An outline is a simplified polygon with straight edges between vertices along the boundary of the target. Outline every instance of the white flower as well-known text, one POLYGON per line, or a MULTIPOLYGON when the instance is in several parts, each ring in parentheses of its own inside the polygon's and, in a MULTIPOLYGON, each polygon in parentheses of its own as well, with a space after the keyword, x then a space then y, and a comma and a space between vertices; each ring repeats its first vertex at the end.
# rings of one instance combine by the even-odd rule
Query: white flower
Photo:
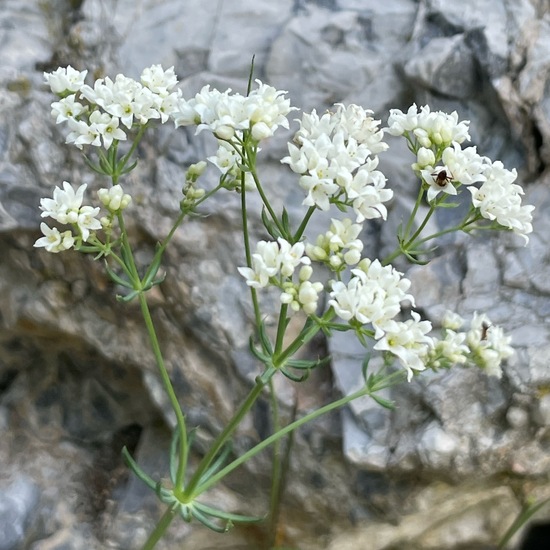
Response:
POLYGON ((66 138, 66 143, 74 143, 77 148, 82 149, 83 145, 101 146, 101 135, 95 124, 89 125, 85 120, 77 120, 70 118, 68 121, 68 125, 71 131, 66 138))
POLYGON ((102 229, 101 222, 96 217, 100 211, 100 207, 82 206, 79 211, 76 223, 81 233, 82 238, 84 242, 88 241, 91 231, 102 229))
POLYGON ((464 320, 458 313, 448 310, 447 309, 442 320, 442 326, 446 329, 453 330, 455 331, 461 328, 464 324, 464 320))
POLYGON ((348 198, 352 200, 352 206, 356 216, 356 222, 361 223, 367 219, 372 219, 381 218, 385 220, 387 216, 387 209, 384 203, 389 201, 393 196, 393 191, 390 189, 385 189, 386 179, 382 172, 375 170, 370 170, 369 164, 377 164, 377 158, 375 163, 367 163, 359 169, 346 189, 348 198))
POLYGON ((105 149, 109 149, 114 139, 120 141, 126 140, 127 136, 123 130, 119 128, 119 118, 99 111, 94 111, 90 116, 89 120, 94 131, 98 132, 102 139, 103 143, 105 149))
POLYGON ((82 204, 84 193, 88 184, 83 184, 75 191, 69 182, 63 181, 63 190, 56 186, 53 195, 53 199, 43 197, 40 201, 40 208, 42 211, 41 217, 50 217, 59 222, 64 224, 69 223, 74 223, 76 219, 75 212, 78 212, 82 204))
POLYGON ((99 213, 100 207, 82 206, 83 196, 87 185, 83 184, 75 191, 71 185, 67 182, 63 182, 63 191, 57 186, 54 191, 53 199, 45 198, 41 199, 40 203, 40 207, 42 211, 41 217, 50 217, 63 224, 71 224, 78 227, 83 241, 88 241, 91 232, 102 228, 101 223, 96 217, 99 213))
POLYGON ((66 121, 71 118, 76 118, 87 110, 87 108, 76 100, 76 95, 72 94, 64 98, 57 102, 52 103, 51 108, 51 115, 56 118, 56 124, 66 121))
POLYGON ((87 74, 87 71, 78 71, 69 65, 65 68, 60 67, 55 71, 51 73, 43 73, 46 81, 53 93, 58 94, 62 94, 67 91, 72 92, 78 91, 84 84, 84 80, 87 74))
POLYGON ((397 136, 402 135, 415 129, 418 125, 418 110, 416 104, 413 104, 408 110, 406 114, 398 109, 390 109, 390 114, 388 120, 388 126, 387 131, 392 135, 397 136))
POLYGON ((341 129, 344 131, 347 138, 351 138, 366 146, 371 154, 377 154, 388 149, 388 145, 382 141, 384 132, 379 126, 381 120, 376 120, 372 117, 373 111, 364 109, 360 106, 353 104, 346 106, 342 104, 335 104, 338 108, 334 118, 341 129))
POLYGON ((305 245, 299 242, 292 245, 284 239, 280 238, 276 241, 262 241, 258 242, 255 253, 252 254, 252 267, 239 267, 238 270, 241 275, 247 279, 247 284, 254 288, 262 288, 268 286, 271 278, 280 275, 283 277, 288 278, 292 276, 296 268, 301 264, 306 265, 310 265, 310 259, 304 255, 305 245))
POLYGON ((470 185, 477 182, 485 181, 485 177, 483 174, 484 168, 484 158, 477 154, 476 147, 469 147, 465 149, 461 149, 460 145, 456 142, 442 152, 442 161, 451 174, 454 182, 458 182, 464 185, 470 185))
POLYGON ((424 182, 429 185, 427 196, 428 203, 429 202, 433 201, 440 192, 444 192, 451 195, 457 195, 457 189, 453 183, 454 179, 452 174, 447 166, 439 166, 435 168, 431 166, 427 166, 426 168, 420 171, 424 182))
POLYGON ((425 370, 429 351, 434 345, 433 341, 428 335, 432 327, 429 321, 421 321, 419 313, 413 312, 411 314, 412 318, 404 322, 399 322, 393 321, 387 324, 383 337, 375 344, 374 349, 387 351, 398 357, 401 363, 407 371, 407 379, 410 381, 413 375, 413 371, 420 371, 425 370))
POLYGON ((294 272, 295 268, 302 264, 308 265, 310 263, 310 259, 305 254, 305 246, 303 242, 299 242, 292 245, 283 238, 278 238, 279 250, 280 273, 284 277, 291 277, 294 272))
POLYGON ((69 229, 61 234, 57 228, 51 228, 46 224, 42 222, 40 225, 41 230, 44 236, 40 238, 34 243, 33 247, 44 247, 48 252, 57 253, 72 248, 74 244, 74 237, 69 229))
POLYGON ((502 361, 510 357, 514 354, 514 350, 510 345, 511 338, 505 335, 501 327, 494 326, 486 315, 474 313, 474 316, 471 322, 470 329, 466 334, 466 342, 470 350, 470 361, 482 368, 490 375, 500 378, 502 375, 501 365, 502 361))
POLYGON ((143 70, 140 79, 142 84, 155 93, 163 97, 167 96, 172 88, 177 85, 178 80, 175 74, 173 66, 166 70, 163 69, 161 65, 157 64, 143 70))

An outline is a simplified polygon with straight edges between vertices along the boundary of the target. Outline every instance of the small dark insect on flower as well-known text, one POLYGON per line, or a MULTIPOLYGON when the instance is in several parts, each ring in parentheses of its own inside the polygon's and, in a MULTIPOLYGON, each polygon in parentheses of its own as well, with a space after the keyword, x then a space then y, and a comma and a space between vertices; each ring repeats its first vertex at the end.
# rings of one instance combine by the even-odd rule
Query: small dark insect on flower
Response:
POLYGON ((446 171, 448 170, 443 169, 438 172, 436 172, 432 173, 432 177, 434 177, 436 185, 440 187, 444 187, 450 182, 452 178, 451 174, 446 171))
POLYGON ((487 333, 488 329, 492 326, 490 324, 484 321, 482 324, 481 339, 482 340, 486 340, 487 338, 487 333))

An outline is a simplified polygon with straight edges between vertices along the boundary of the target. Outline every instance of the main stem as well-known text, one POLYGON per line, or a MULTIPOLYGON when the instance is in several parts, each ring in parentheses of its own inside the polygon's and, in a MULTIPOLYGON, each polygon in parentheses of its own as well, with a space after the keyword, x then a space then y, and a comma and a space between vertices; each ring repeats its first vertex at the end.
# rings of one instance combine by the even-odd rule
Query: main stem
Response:
POLYGON ((163 537, 165 532, 169 526, 176 514, 176 513, 172 505, 165 512, 142 548, 142 550, 153 550, 159 540, 163 537))
POLYGON ((185 471, 185 457, 187 453, 187 433, 185 419, 178 400, 167 372, 155 329, 148 305, 146 299, 145 295, 142 291, 139 295, 139 300, 143 317, 146 325, 152 349, 163 383, 176 417, 179 436, 179 458, 176 476, 176 490, 181 490, 183 487, 185 471))
POLYGON ((256 377, 256 383, 241 406, 236 412, 225 428, 218 436, 210 448, 208 452, 203 458, 185 490, 185 499, 190 503, 197 495, 196 487, 200 484, 203 475, 222 448, 238 426, 243 418, 249 411, 260 395, 265 386, 277 371, 275 367, 268 367, 261 376, 256 377))

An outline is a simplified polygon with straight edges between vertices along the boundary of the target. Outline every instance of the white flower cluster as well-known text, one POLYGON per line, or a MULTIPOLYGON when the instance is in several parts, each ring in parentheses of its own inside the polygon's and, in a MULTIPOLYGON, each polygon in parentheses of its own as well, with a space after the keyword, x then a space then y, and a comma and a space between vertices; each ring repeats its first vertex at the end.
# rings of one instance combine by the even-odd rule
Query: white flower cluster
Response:
POLYGON ((491 162, 487 158, 483 173, 484 181, 480 187, 468 187, 472 195, 472 203, 485 219, 494 220, 500 225, 508 228, 523 238, 526 245, 528 241, 527 235, 533 231, 532 222, 532 213, 536 206, 531 205, 522 205, 522 196, 524 192, 521 186, 513 183, 517 177, 516 169, 510 170, 505 169, 500 161, 491 162))
MULTIPOLYGON (((109 224, 109 218, 99 220, 100 207, 82 205, 87 184, 81 184, 75 192, 71 184, 65 181, 62 189, 56 186, 52 198, 42 198, 40 202, 41 217, 49 217, 63 225, 70 225, 77 232, 74 234, 71 229, 60 232, 56 227, 51 228, 45 223, 41 223, 41 230, 44 235, 35 242, 34 247, 44 247, 48 252, 57 253, 72 248, 77 242, 87 242, 96 231, 109 224)), ((126 208, 131 200, 130 196, 124 193, 120 184, 107 189, 98 190, 98 196, 103 205, 113 214, 126 208)))
POLYGON ((449 146, 454 142, 459 144, 470 139, 468 131, 469 121, 458 121, 458 115, 456 111, 450 114, 440 111, 432 112, 429 106, 422 106, 419 111, 414 103, 405 114, 400 109, 391 109, 388 121, 388 133, 395 136, 404 135, 412 141, 417 141, 421 147, 428 149, 435 147, 443 148, 449 146))
POLYGON ((455 313, 448 312, 443 320, 444 337, 440 340, 434 339, 435 344, 430 353, 427 362, 433 369, 447 368, 456 364, 467 365, 477 365, 490 375, 500 378, 502 374, 501 363, 513 355, 514 351, 510 344, 511 338, 505 335, 501 327, 493 325, 485 314, 475 313, 467 331, 458 331, 467 323, 462 317, 455 313))
POLYGON ((246 96, 236 93, 231 93, 231 89, 221 92, 206 86, 190 100, 179 100, 179 110, 174 116, 176 127, 197 125, 197 134, 205 129, 211 130, 220 140, 231 140, 236 134, 249 129, 253 137, 258 142, 271 136, 279 126, 289 128, 287 114, 295 109, 290 106, 290 100, 284 97, 285 91, 279 91, 257 79, 258 88, 254 89, 246 96))
POLYGON ((482 217, 511 230, 528 242, 528 234, 532 232, 532 213, 534 206, 521 204, 522 187, 513 183, 518 176, 515 170, 507 170, 500 161, 493 162, 489 158, 480 156, 474 147, 461 148, 461 143, 470 138, 468 131, 468 121, 459 121, 456 111, 450 115, 442 112, 430 112, 428 105, 419 109, 413 104, 406 113, 394 108, 390 112, 387 131, 393 135, 402 135, 408 140, 410 148, 418 157, 412 166, 428 187, 427 198, 431 203, 441 192, 457 196, 457 189, 464 184, 471 193, 472 203, 482 217))
POLYGON ((164 123, 177 112, 181 95, 181 90, 172 91, 178 82, 173 67, 165 70, 159 65, 154 65, 141 72, 141 83, 121 74, 117 75, 114 81, 108 77, 96 80, 93 87, 84 84, 87 71, 78 72, 70 66, 58 69, 52 73, 44 73, 45 78, 52 91, 63 97, 52 105, 52 114, 56 119, 57 124, 67 122, 70 132, 67 137, 67 143, 72 143, 81 150, 85 144, 110 149, 114 140, 122 141, 128 138, 122 126, 130 130, 136 125, 143 125, 152 120, 159 120, 164 123))
POLYGON ((352 207, 356 216, 356 221, 360 223, 367 219, 386 218, 387 210, 384 203, 392 198, 393 192, 385 187, 386 179, 382 173, 376 169, 378 165, 378 153, 387 149, 387 145, 382 141, 383 133, 379 128, 379 122, 372 118, 372 112, 355 105, 346 106, 338 104, 334 113, 326 113, 319 118, 315 110, 310 114, 304 114, 300 121, 300 128, 294 136, 294 143, 288 143, 289 155, 281 161, 288 164, 295 173, 300 174, 299 184, 307 194, 303 204, 309 206, 315 206, 324 211, 328 210, 331 201, 352 207))
POLYGON ((408 378, 412 378, 413 370, 424 370, 429 349, 434 345, 428 334, 432 324, 428 321, 421 321, 418 313, 412 312, 412 319, 400 323, 394 319, 401 312, 401 302, 408 300, 414 306, 414 297, 407 293, 411 283, 391 266, 382 266, 379 260, 362 259, 356 269, 351 269, 352 277, 347 284, 337 281, 332 283, 331 299, 328 303, 332 306, 339 317, 346 321, 354 320, 362 324, 372 324, 374 331, 374 338, 378 341, 373 348, 390 352, 397 356, 408 372, 408 378))
POLYGON ((305 254, 305 245, 301 241, 292 245, 282 237, 275 241, 259 241, 256 250, 252 255, 252 267, 239 267, 238 271, 247 281, 247 285, 257 289, 265 288, 269 285, 277 286, 283 290, 280 298, 282 303, 289 304, 294 311, 302 309, 308 314, 312 314, 316 311, 319 294, 325 286, 321 283, 309 281, 313 273, 310 260, 305 254), (301 265, 298 276, 300 282, 292 283, 292 277, 296 268, 301 265))
POLYGON ((332 219, 330 229, 324 234, 318 236, 315 245, 306 242, 306 253, 311 260, 323 262, 333 270, 339 270, 344 267, 357 264, 361 259, 361 252, 363 249, 363 243, 358 237, 362 229, 362 224, 354 224, 348 217, 342 220, 332 219))
MULTIPOLYGON (((290 106, 290 100, 284 97, 285 91, 280 91, 256 79, 257 87, 246 96, 236 93, 232 93, 231 89, 221 92, 206 86, 190 100, 181 99, 178 104, 178 112, 174 113, 175 127, 197 125, 197 134, 204 130, 210 130, 220 142, 217 154, 208 158, 221 172, 226 178, 226 186, 240 187, 243 131, 249 131, 254 140, 258 142, 271 137, 278 127, 289 128, 287 115, 296 108, 290 106)), ((252 176, 248 171, 245 175, 245 185, 250 189, 254 188, 252 176)))

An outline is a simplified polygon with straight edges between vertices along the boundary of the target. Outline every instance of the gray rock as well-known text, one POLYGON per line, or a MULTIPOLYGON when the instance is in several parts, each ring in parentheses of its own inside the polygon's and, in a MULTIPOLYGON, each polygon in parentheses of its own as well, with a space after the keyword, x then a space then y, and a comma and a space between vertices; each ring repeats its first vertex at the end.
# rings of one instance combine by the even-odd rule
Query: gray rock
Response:
POLYGON ((0 550, 15 550, 22 547, 25 540, 28 536, 28 530, 36 515, 40 492, 38 486, 30 479, 25 476, 19 475, 9 486, 5 486, 0 492, 0 532, 2 536, 0 539, 0 550))
MULTIPOLYGON (((548 237, 550 226, 547 168, 550 127, 547 0, 468 0, 458 3, 436 0, 290 2, 110 1, 88 0, 84 2, 11 2, 1 14, 3 64, 0 68, 0 327, 0 423, 6 436, 0 443, 0 458, 7 476, 22 480, 22 500, 12 505, 13 488, 5 491, 5 548, 17 548, 32 525, 31 550, 89 549, 138 545, 149 534, 158 505, 135 479, 128 481, 113 441, 130 424, 143 430, 136 457, 162 477, 166 428, 175 422, 155 368, 138 307, 115 302, 115 289, 98 264, 78 255, 50 255, 31 249, 40 225, 38 201, 64 180, 99 188, 105 182, 85 169, 80 152, 63 145, 64 135, 49 117, 51 96, 44 89, 42 72, 68 63, 97 75, 123 73, 135 77, 149 64, 175 65, 186 98, 206 84, 243 92, 254 53, 257 77, 287 91, 296 107, 324 111, 336 101, 359 103, 386 121, 387 109, 425 103, 471 120, 471 134, 479 152, 521 168, 518 183, 526 187, 526 201, 536 205, 534 232, 526 249, 511 235, 441 238, 431 264, 413 267, 395 262, 412 282, 417 308, 437 326, 448 307, 463 315, 482 310, 511 334, 518 354, 505 365, 501 382, 474 370, 427 373, 381 394, 397 404, 391 412, 366 398, 301 430, 295 435, 283 508, 286 543, 308 550, 323 548, 476 548, 494 543, 520 508, 510 488, 528 493, 533 477, 548 474, 548 367, 550 304, 548 237)), ((178 231, 164 263, 168 279, 149 296, 169 370, 191 426, 200 426, 194 461, 240 403, 260 369, 247 351, 251 315, 247 289, 235 269, 243 264, 237 194, 222 193, 205 206, 207 217, 193 219, 178 231)), ((161 128, 141 144, 139 168, 128 182, 136 199, 128 221, 130 233, 139 244, 138 259, 146 261, 172 224, 186 167, 212 153, 212 140, 181 129, 161 128)), ((296 404, 298 416, 360 386, 361 365, 367 351, 348 333, 313 342, 312 356, 329 347, 333 364, 300 387, 277 381, 284 419, 296 404)), ((404 142, 388 138, 393 148, 381 157, 381 166, 395 192, 388 224, 371 223, 365 231, 365 252, 371 257, 393 250, 396 230, 413 204, 417 183, 408 168, 413 159, 404 142)), ((300 220, 303 198, 294 174, 279 164, 291 132, 283 132, 265 144, 261 174, 277 208, 287 207, 292 220, 300 220)), ((265 511, 269 453, 264 453, 209 497, 235 511, 243 503, 265 511)), ((236 452, 242 452, 270 430, 269 406, 261 400, 233 439, 236 452)), ((207 548, 220 542, 193 524, 175 523, 165 548, 207 548)), ((250 195, 254 238, 265 238, 259 222, 260 200, 250 195)), ((460 209, 432 218, 428 231, 439 231, 460 209)), ((266 323, 271 331, 278 297, 266 296, 266 323)), ((241 531, 226 538, 227 546, 251 544, 241 531)), ((326 222, 315 216, 308 236, 326 230, 326 222)), ((211 166, 205 179, 212 186, 218 177, 211 166)))

